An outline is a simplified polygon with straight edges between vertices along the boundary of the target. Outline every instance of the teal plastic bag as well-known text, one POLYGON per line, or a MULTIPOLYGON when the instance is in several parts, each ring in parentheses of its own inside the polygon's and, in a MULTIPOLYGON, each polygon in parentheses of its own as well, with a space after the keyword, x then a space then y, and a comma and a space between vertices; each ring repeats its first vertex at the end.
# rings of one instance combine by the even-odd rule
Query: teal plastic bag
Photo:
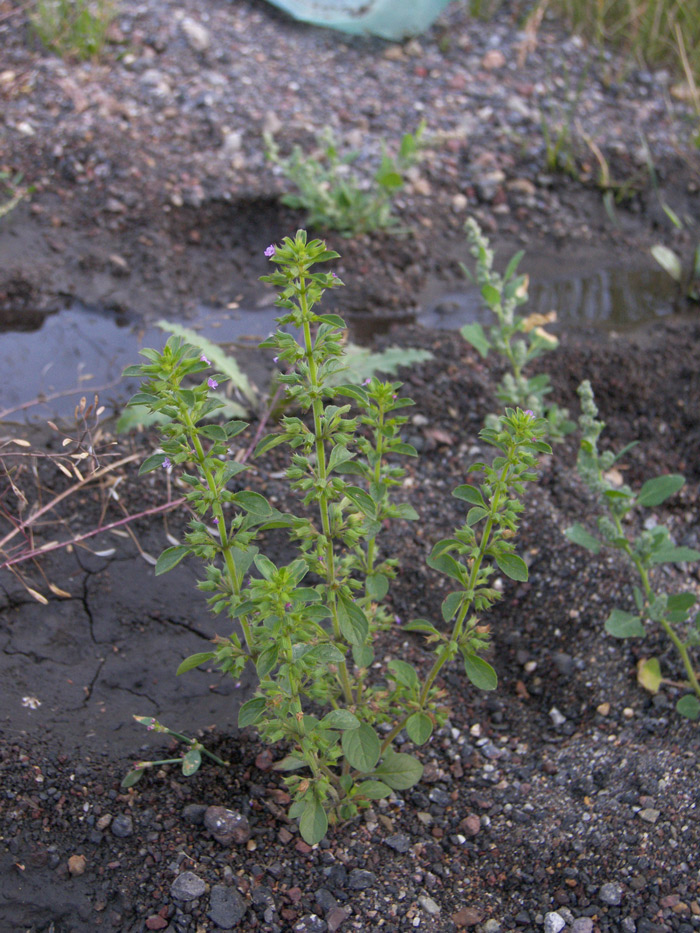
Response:
POLYGON ((354 34, 369 34, 396 41, 420 34, 427 29, 451 0, 268 0, 298 20, 354 34))

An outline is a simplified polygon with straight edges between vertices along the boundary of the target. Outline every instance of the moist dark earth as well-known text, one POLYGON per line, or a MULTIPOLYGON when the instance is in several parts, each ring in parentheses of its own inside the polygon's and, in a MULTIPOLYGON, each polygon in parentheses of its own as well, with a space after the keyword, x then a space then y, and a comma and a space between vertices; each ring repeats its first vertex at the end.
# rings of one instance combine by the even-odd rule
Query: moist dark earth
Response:
MULTIPOLYGON (((451 719, 418 753, 425 766, 423 780, 308 847, 285 815, 288 798, 273 763, 285 753, 236 728, 238 706, 254 689, 252 675, 237 683, 205 668, 174 677, 181 659, 205 648, 224 623, 207 614, 193 562, 157 578, 149 560, 185 530, 184 511, 153 512, 181 492, 163 473, 137 478, 137 465, 158 442, 149 432, 115 439, 108 421, 97 446, 102 465, 133 455, 134 459, 65 498, 24 536, 2 543, 7 555, 75 538, 129 515, 142 517, 1 572, 0 931, 309 931, 574 931, 578 933, 685 933, 700 928, 698 725, 675 714, 683 670, 667 644, 654 630, 643 640, 614 641, 602 629, 612 607, 632 609, 632 578, 626 565, 608 552, 593 558, 563 537, 573 521, 591 522, 596 507, 574 471, 578 438, 574 433, 540 464, 540 479, 528 494, 517 546, 530 568, 527 584, 502 580, 503 598, 489 614, 499 689, 478 693, 456 666, 443 672, 451 719), (230 767, 205 766, 188 780, 173 766, 150 772, 129 792, 119 786, 134 759, 178 756, 177 749, 133 723, 133 714, 158 716, 167 726, 200 736, 230 767), (653 697, 635 681, 638 660, 659 655, 668 683, 653 697)), ((72 297, 138 323, 163 313, 186 322, 199 302, 254 301, 267 245, 303 226, 303 216, 278 205, 282 182, 264 162, 260 132, 271 128, 287 149, 329 122, 368 159, 423 115, 433 136, 426 158, 399 197, 397 213, 410 234, 328 239, 347 287, 328 296, 354 327, 381 320, 377 349, 393 344, 431 349, 433 360, 401 371, 402 392, 416 401, 403 435, 419 450, 397 495, 415 506, 421 520, 385 529, 380 547, 401 562, 389 599, 398 622, 377 644, 377 679, 397 656, 426 671, 431 659, 421 638, 401 629, 413 617, 439 618, 445 583, 424 564, 432 545, 464 518, 450 492, 487 453, 478 436, 502 373, 495 358, 484 361, 457 334, 405 324, 427 294, 461 283, 465 218, 476 216, 503 257, 519 246, 570 270, 589 263, 632 268, 649 266, 648 246, 661 240, 687 258, 697 236, 699 159, 688 138, 693 123, 668 72, 643 69, 572 39, 546 19, 530 45, 519 5, 503 4, 493 24, 472 20, 462 3, 452 4, 425 35, 403 45, 343 36, 295 23, 262 2, 187 4, 122 4, 106 62, 61 62, 36 46, 23 10, 0 2, 3 171, 20 172, 35 191, 0 223, 0 305, 5 329, 33 328, 72 297), (584 72, 573 144, 576 178, 545 170, 540 114, 559 118, 584 72), (609 215, 586 138, 594 138, 618 180, 635 182, 609 215), (662 204, 681 216, 685 229, 674 232, 662 204)), ((680 301, 676 313, 624 334, 567 325, 541 367, 552 376, 552 398, 578 416, 577 385, 590 378, 612 449, 639 441, 616 466, 633 488, 659 473, 684 473, 687 485, 651 514, 682 544, 699 547, 700 325, 697 308, 680 301)), ((49 459, 17 459, 10 451, 57 455, 63 435, 42 424, 3 424, 3 437, 29 439, 30 449, 5 442, 3 491, 2 538, 11 532, 23 493, 31 510, 75 486, 49 459)), ((282 452, 254 461, 249 485, 289 509, 282 452)), ((699 588, 697 565, 659 568, 655 581, 667 591, 699 588)), ((282 540, 271 539, 272 557, 291 557, 282 540)))

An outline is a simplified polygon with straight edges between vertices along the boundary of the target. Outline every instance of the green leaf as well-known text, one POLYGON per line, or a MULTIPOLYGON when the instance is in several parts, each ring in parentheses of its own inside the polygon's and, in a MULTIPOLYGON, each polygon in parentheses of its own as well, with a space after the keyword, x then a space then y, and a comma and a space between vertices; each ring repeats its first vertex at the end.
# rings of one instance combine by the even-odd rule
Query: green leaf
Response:
POLYGON ((388 750, 381 764, 374 770, 374 775, 394 790, 404 790, 410 788, 420 781, 423 773, 423 765, 414 757, 404 753, 398 753, 388 750))
POLYGON ((405 520, 412 521, 419 520, 419 515, 410 503, 399 503, 394 506, 394 511, 395 517, 405 520))
POLYGON ((339 708, 331 711, 321 720, 321 724, 325 727, 344 731, 350 729, 356 729, 361 725, 359 720, 353 713, 346 709, 339 708))
POLYGON ((183 758, 182 769, 183 776, 190 776, 198 770, 202 761, 201 753, 199 749, 190 749, 183 758))
POLYGON ((364 644, 367 638, 369 627, 366 616, 360 607, 349 598, 341 593, 338 597, 337 609, 338 621, 342 635, 350 644, 359 646, 364 644))
POLYGON ((480 491, 477 487, 470 484, 466 484, 456 487, 452 492, 452 496, 458 499, 468 502, 473 505, 480 506, 485 508, 486 504, 480 491))
POLYGON ((145 769, 141 768, 142 769, 135 769, 129 772, 122 780, 120 786, 125 789, 134 786, 143 776, 145 769))
POLYGON ((358 729, 347 730, 343 732, 341 743, 346 758, 351 767, 363 773, 370 773, 375 767, 380 757, 380 741, 374 729, 364 722, 358 729))
POLYGON ((642 659, 638 662, 637 671, 637 680, 640 685, 649 692, 653 694, 658 693, 663 679, 661 672, 659 660, 655 657, 647 660, 642 659))
POLYGON ((675 546, 668 541, 657 550, 653 551, 650 557, 650 563, 654 564, 663 563, 668 563, 691 562, 700 560, 700 552, 694 549, 683 546, 675 546))
POLYGON ((242 729, 248 726, 253 725, 261 719, 265 711, 266 701, 265 697, 255 697, 242 705, 239 710, 238 719, 238 727, 242 729))
POLYGON ((598 554, 601 549, 601 545, 598 540, 585 529, 582 525, 577 523, 564 531, 565 536, 572 542, 585 548, 593 554, 598 554))
POLYGON ((460 330, 460 333, 466 341, 472 345, 479 353, 483 358, 487 358, 491 345, 487 337, 481 324, 477 323, 472 323, 463 326, 460 330))
POLYGON ((255 554, 254 561, 256 567, 264 579, 268 581, 272 580, 277 571, 277 569, 273 562, 266 556, 262 554, 255 554))
POLYGON ((393 790, 384 782, 372 780, 366 780, 357 785, 355 793, 358 796, 365 797, 371 799, 380 799, 388 797, 393 790))
POLYGON ((526 582, 528 578, 528 568, 524 561, 517 554, 497 554, 494 558, 500 570, 511 579, 521 582, 526 582))
POLYGON ((140 476, 152 471, 162 466, 167 457, 163 452, 149 456, 141 465, 138 474, 140 476))
POLYGON ((696 594, 688 592, 683 592, 669 596, 667 602, 667 607, 669 611, 676 611, 687 612, 697 601, 696 594))
POLYGON ((334 470, 350 461, 354 458, 354 454, 338 443, 332 450, 328 461, 327 472, 330 473, 334 470))
POLYGON ((246 511, 259 518, 268 518, 273 512, 272 508, 265 497, 257 493, 246 490, 236 493, 233 497, 237 504, 246 511))
POLYGON ((696 721, 700 716, 700 701, 696 695, 692 694, 687 694, 678 700, 676 704, 676 711, 681 715, 691 720, 696 721))
POLYGON ((185 557, 191 552, 189 546, 179 545, 164 550, 158 557, 155 567, 155 575, 158 576, 170 571, 185 557))
POLYGON ((496 673, 492 666, 482 658, 474 654, 468 654, 464 656, 464 664, 466 674, 471 683, 479 689, 489 691, 496 689, 498 681, 496 673))
POLYGON ((466 524, 470 527, 476 524, 484 518, 488 516, 488 511, 486 508, 479 506, 474 506, 469 511, 467 515, 466 524))
POLYGON ((495 286, 487 283, 481 287, 481 295, 491 309, 498 307, 501 303, 501 294, 495 286))
POLYGON ((302 758, 289 754, 279 761, 274 763, 272 767, 273 770, 282 771, 294 771, 306 766, 307 762, 302 758))
POLYGON ((412 690, 417 690, 420 686, 420 682, 417 674, 414 668, 408 663, 397 659, 393 659, 387 665, 388 669, 398 683, 412 690))
POLYGON ((367 517, 372 518, 376 517, 376 504, 366 491, 359 487, 351 486, 347 486, 344 491, 348 499, 367 517))
POLYGON ((326 835, 328 828, 328 821, 326 813, 322 805, 317 800, 313 799, 307 801, 299 822, 299 828, 301 836, 308 845, 314 845, 321 841, 326 835))
POLYGON ((676 474, 669 474, 663 476, 657 477, 644 483, 637 497, 637 504, 647 507, 652 507, 658 505, 682 488, 685 483, 685 479, 682 475, 676 474))
POLYGON ((445 622, 450 622, 460 606, 464 598, 465 592, 461 590, 450 593, 443 602, 441 609, 443 618, 445 622))
POLYGON ((418 745, 423 745, 431 736, 433 729, 433 723, 430 717, 422 711, 418 711, 410 716, 405 725, 406 731, 411 741, 418 745))
POLYGON ((606 621, 604 626, 606 631, 614 637, 622 639, 633 637, 644 637, 646 633, 639 616, 636 616, 622 610, 614 609, 606 621))
POLYGON ((202 652, 200 653, 196 653, 183 660, 176 671, 176 676, 187 672, 217 657, 215 652, 202 652))
POLYGON ((439 632, 435 626, 426 620, 416 619, 403 626, 404 631, 415 632, 419 632, 425 634, 439 636, 439 632))
POLYGON ((376 602, 382 601, 387 595, 389 587, 389 579, 382 573, 375 572, 369 575, 366 580, 366 587, 367 593, 372 600, 376 602))
POLYGON ((364 644, 360 645, 354 645, 352 648, 352 652, 354 663, 359 668, 368 668, 374 659, 374 649, 369 645, 364 644))
POLYGON ((278 662, 279 650, 279 645, 276 643, 269 646, 262 651, 258 657, 256 663, 256 670, 258 678, 261 680, 274 669, 278 662))
POLYGON ((461 565, 449 554, 442 552, 440 542, 433 549, 426 561, 429 567, 447 575, 463 584, 463 573, 461 565))

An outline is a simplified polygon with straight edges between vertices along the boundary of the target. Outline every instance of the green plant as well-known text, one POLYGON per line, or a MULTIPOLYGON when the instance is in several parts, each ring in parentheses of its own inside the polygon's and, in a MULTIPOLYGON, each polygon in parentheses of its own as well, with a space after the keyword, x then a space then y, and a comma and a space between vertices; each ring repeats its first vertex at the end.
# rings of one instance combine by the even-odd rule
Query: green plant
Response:
POLYGON ((392 199, 403 186, 406 171, 419 161, 425 125, 422 121, 414 134, 408 133, 403 136, 396 157, 390 156, 383 142, 381 161, 371 180, 351 170, 351 165, 358 159, 358 152, 349 152, 341 155, 331 129, 327 126, 317 137, 318 154, 307 154, 297 145, 288 157, 281 158, 278 147, 271 134, 264 134, 267 158, 281 168, 283 174, 298 190, 298 194, 286 194, 282 199, 283 203, 293 208, 306 211, 308 225, 341 232, 346 237, 381 229, 398 230, 398 222, 392 210, 392 199))
POLYGON ((218 405, 207 393, 220 374, 202 378, 209 368, 199 349, 171 336, 162 352, 143 350, 148 362, 125 372, 146 380, 134 400, 172 419, 162 427, 162 450, 146 459, 140 471, 190 465, 182 480, 189 485, 188 502, 195 515, 185 543, 166 549, 157 561, 156 573, 169 571, 190 554, 203 560, 207 569, 200 585, 213 612, 237 621, 241 630, 215 640, 215 648, 184 660, 178 674, 211 662, 235 678, 252 662, 260 682, 255 696, 240 707, 239 727, 255 726, 265 740, 292 749, 278 764, 293 799, 290 811, 307 843, 319 842, 332 822, 350 818, 373 800, 410 787, 420 779, 423 767, 414 756, 394 751, 392 743, 403 729, 414 744, 423 745, 447 715, 436 680, 444 665, 461 654, 468 679, 480 689, 494 689, 497 675, 482 655, 489 635, 477 616, 500 597, 490 579, 496 568, 513 579, 526 580, 527 568, 513 546, 525 483, 534 481, 537 455, 551 450, 542 439, 546 423, 530 414, 509 409, 494 429, 483 429, 481 438, 501 451, 492 463, 471 466, 484 474, 481 485, 460 485, 453 494, 471 506, 463 526, 433 548, 428 564, 457 583, 442 605, 442 617, 451 630, 442 633, 428 620, 415 620, 404 629, 426 634, 436 656, 422 683, 417 669, 399 658, 389 661, 381 682, 376 682, 374 637, 393 620, 385 601, 398 561, 381 556, 379 534, 386 520, 412 520, 419 517, 409 503, 393 503, 391 494, 405 474, 395 458, 417 454, 399 435, 406 418, 398 413, 413 402, 399 396, 400 383, 368 379, 363 385, 332 384, 343 363, 343 319, 314 311, 325 291, 342 285, 336 275, 312 269, 338 256, 302 231, 265 251, 278 269, 264 279, 279 288, 280 329, 264 343, 288 369, 279 377, 297 414, 284 416, 278 431, 259 441, 257 456, 283 443, 291 449, 287 480, 304 505, 301 514, 280 513, 261 495, 244 488, 234 492, 228 486, 246 467, 229 457, 232 440, 246 427, 243 423, 209 424, 204 420, 218 405), (262 533, 271 528, 285 528, 297 556, 287 564, 276 564, 258 548, 262 533), (183 379, 199 376, 202 381, 185 389, 183 379), (282 330, 291 326, 301 338, 282 330))
POLYGON ((34 189, 21 186, 22 175, 19 174, 12 176, 7 172, 0 172, 0 188, 7 193, 7 200, 0 204, 0 219, 9 214, 19 203, 19 202, 34 189))
POLYGON ((497 321, 486 330, 479 322, 465 325, 460 330, 461 334, 485 359, 493 349, 506 360, 510 369, 498 386, 497 397, 502 404, 533 411, 535 415, 546 419, 550 438, 557 440, 574 428, 566 410, 546 401, 546 397, 550 392, 549 375, 542 373, 527 377, 523 371, 530 363, 558 345, 558 340, 543 328, 557 318, 554 312, 547 315, 534 314, 524 317, 516 315, 517 308, 527 302, 528 280, 527 275, 517 275, 517 268, 524 254, 521 250, 510 260, 503 277, 493 269, 494 255, 489 242, 474 219, 469 219, 465 226, 471 253, 476 260, 476 269, 474 274, 462 263, 461 268, 467 277, 479 287, 483 299, 497 321))
POLYGON ((108 31, 115 15, 115 8, 112 0, 38 0, 31 15, 31 23, 35 32, 45 47, 63 57, 75 57, 81 59, 95 58, 100 56, 107 41, 108 31))
POLYGON ((180 757, 147 761, 138 761, 134 763, 134 767, 122 781, 122 787, 127 788, 136 784, 147 770, 169 764, 180 764, 184 776, 191 776, 198 770, 202 763, 202 756, 206 756, 217 765, 224 767, 228 766, 229 762, 223 760, 206 749, 198 740, 190 738, 163 725, 152 717, 134 716, 135 720, 152 732, 169 735, 187 746, 188 751, 180 757))
MULTIPOLYGON (((577 465, 581 477, 598 498, 605 511, 597 520, 598 537, 578 523, 564 531, 570 540, 597 555, 603 547, 612 547, 622 552, 636 569, 641 586, 633 587, 636 614, 614 608, 605 623, 606 632, 617 638, 643 638, 646 634, 645 624, 655 623, 662 629, 679 653, 687 678, 684 688, 693 690, 677 700, 676 710, 692 720, 700 717, 700 684, 688 650, 700 645, 700 613, 693 615, 697 598, 694 593, 686 592, 670 595, 652 588, 651 575, 656 565, 700 560, 700 552, 691 548, 675 545, 667 528, 652 521, 645 521, 643 530, 635 537, 625 531, 623 525, 637 508, 652 508, 661 504, 684 485, 684 477, 675 473, 648 480, 636 494, 626 485, 617 485, 608 474, 614 463, 635 444, 629 445, 616 455, 610 451, 598 452, 598 439, 605 425, 596 419, 598 413, 590 383, 585 380, 578 389, 582 407, 580 422, 582 437, 577 465)), ((662 681, 659 659, 641 661, 638 670, 639 683, 656 693, 662 681)))
POLYGON ((569 99, 564 113, 559 113, 556 123, 550 122, 543 108, 540 106, 540 124, 545 146, 545 167, 548 172, 562 172, 575 179, 579 179, 579 174, 574 153, 574 137, 572 131, 580 99, 588 73, 586 68, 580 77, 573 95, 569 94, 569 99))

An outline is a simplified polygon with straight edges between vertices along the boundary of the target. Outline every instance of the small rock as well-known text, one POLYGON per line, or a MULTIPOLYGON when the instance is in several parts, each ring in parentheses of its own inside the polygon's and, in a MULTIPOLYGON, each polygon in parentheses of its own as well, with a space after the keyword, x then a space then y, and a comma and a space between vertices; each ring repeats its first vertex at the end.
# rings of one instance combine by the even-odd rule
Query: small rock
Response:
POLYGON ((362 869, 353 869, 349 875, 349 887, 353 890, 363 890, 375 884, 377 880, 376 874, 370 871, 362 869))
POLYGON ((492 49, 485 54, 481 62, 481 65, 485 70, 490 71, 502 68, 506 63, 506 59, 504 53, 497 49, 492 49))
POLYGON ((74 877, 83 875, 86 869, 87 860, 85 856, 76 854, 69 857, 68 862, 68 872, 74 877))
POLYGON ((189 16, 186 16, 182 18, 181 27, 189 45, 195 52, 203 52, 207 50, 211 43, 211 37, 209 31, 205 27, 189 16))
POLYGON ((481 828, 481 820, 479 816, 475 814, 470 814, 459 823, 459 829, 463 832, 472 837, 477 835, 481 828))
POLYGON ((555 912, 549 912, 545 915, 544 922, 544 929, 545 933, 559 933, 567 925, 559 913, 555 912))
POLYGON ((204 825, 214 839, 222 845, 228 846, 234 843, 240 845, 245 843, 250 839, 251 833, 250 826, 246 817, 239 813, 220 806, 209 806, 204 814, 204 825))
POLYGON ((112 821, 112 814, 106 813, 99 817, 96 823, 96 829, 100 831, 104 831, 108 827, 112 821))
POLYGON ((328 927, 327 923, 315 914, 311 914, 301 918, 293 927, 294 933, 327 933, 328 927))
POLYGON ((552 707, 549 712, 550 718, 555 726, 559 726, 566 722, 566 718, 556 707, 552 707))
POLYGON ((111 821, 111 830, 114 835, 120 838, 125 838, 133 834, 133 821, 131 816, 127 814, 119 814, 111 821))
POLYGON ((658 809, 650 808, 646 808, 641 810, 638 814, 640 818, 644 821, 652 824, 656 822, 660 816, 660 812, 658 809))
POLYGON ((218 928, 226 930, 232 929, 238 925, 247 911, 246 903, 240 894, 235 888, 222 885, 216 885, 211 889, 210 908, 207 915, 218 928))
POLYGON ((350 915, 350 911, 344 908, 336 907, 330 911, 327 917, 328 933, 335 933, 348 918, 350 915))
POLYGON ((603 903, 609 906, 618 906, 621 904, 623 891, 621 885, 614 883, 604 883, 599 890, 599 900, 603 903))
POLYGON ((410 847, 410 839, 405 833, 398 833, 387 837, 384 841, 387 846, 402 854, 407 852, 410 847))
POLYGON ((572 926, 572 933, 592 933, 593 929, 593 922, 591 918, 585 917, 580 917, 575 920, 572 926))
POLYGON ((183 901, 190 901, 202 896, 205 892, 206 888, 205 882, 201 878, 191 871, 187 871, 180 874, 171 885, 170 892, 171 896, 175 899, 183 901))
POLYGON ((481 929, 481 933, 501 933, 502 927, 500 922, 494 918, 490 918, 482 925, 481 929))
POLYGON ((203 804, 187 804, 182 811, 182 817, 187 821, 196 825, 202 825, 204 821, 204 816, 208 807, 203 804))
POLYGON ((440 913, 441 909, 440 905, 431 897, 424 895, 420 895, 417 900, 424 911, 432 916, 436 916, 440 913))
POLYGON ((164 929, 168 926, 168 921, 158 914, 148 917, 145 924, 147 929, 152 931, 156 931, 164 929))
POLYGON ((452 922, 458 927, 469 927, 476 926, 483 918, 483 912, 476 908, 464 907, 452 915, 452 922))

